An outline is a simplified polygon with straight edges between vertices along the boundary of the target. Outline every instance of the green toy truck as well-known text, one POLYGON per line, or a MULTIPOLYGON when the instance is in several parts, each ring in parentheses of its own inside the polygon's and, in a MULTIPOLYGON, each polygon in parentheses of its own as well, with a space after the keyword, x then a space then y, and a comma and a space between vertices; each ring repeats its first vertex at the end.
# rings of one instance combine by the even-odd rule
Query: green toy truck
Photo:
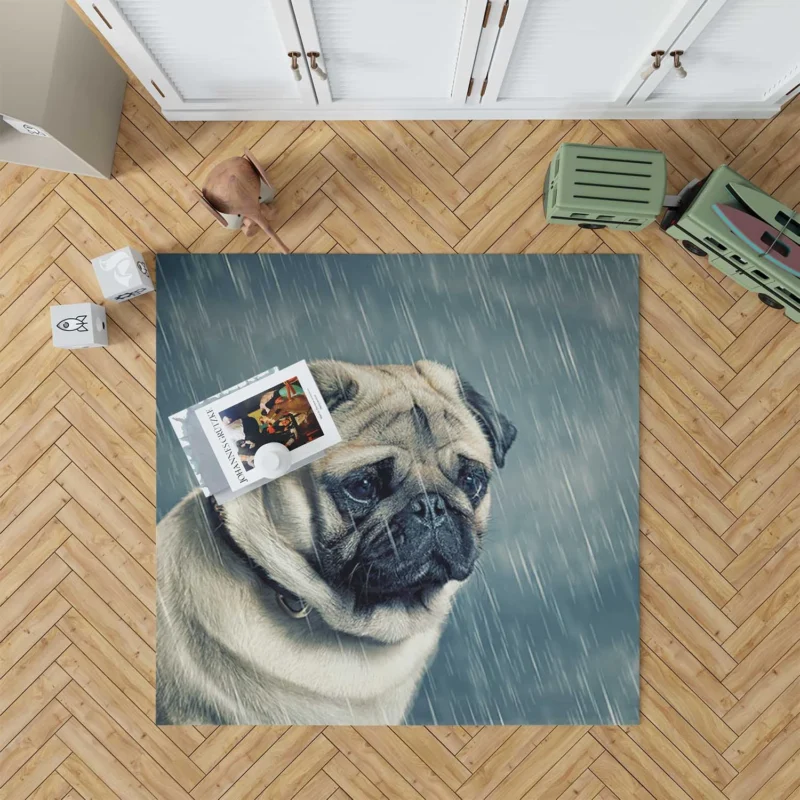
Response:
POLYGON ((544 189, 544 202, 548 223, 575 224, 584 228, 610 228, 628 230, 640 230, 656 220, 662 209, 666 190, 666 160, 662 151, 642 150, 575 144, 563 144, 549 166, 544 189))
POLYGON ((608 228, 637 231, 654 222, 667 206, 659 227, 695 256, 708 258, 711 264, 745 288, 758 294, 759 299, 768 306, 784 310, 791 321, 800 322, 800 271, 796 269, 800 239, 800 220, 795 213, 771 198, 728 166, 720 166, 700 181, 691 181, 678 196, 666 195, 666 158, 660 151, 563 143, 549 166, 544 184, 544 206, 547 222, 595 229, 608 228), (750 241, 729 222, 740 212, 745 212, 750 223, 757 223, 760 237, 750 241), (749 198, 747 206, 739 195, 749 198))
POLYGON ((685 249, 697 256, 708 256, 710 263, 748 290, 756 292, 761 300, 770 307, 784 309, 788 318, 800 323, 800 277, 775 265, 755 252, 729 228, 712 207, 723 204, 747 211, 729 186, 743 185, 759 191, 757 187, 727 166, 721 166, 713 171, 702 181, 690 186, 679 195, 679 204, 676 208, 668 209, 660 224, 661 229, 682 243, 685 249))

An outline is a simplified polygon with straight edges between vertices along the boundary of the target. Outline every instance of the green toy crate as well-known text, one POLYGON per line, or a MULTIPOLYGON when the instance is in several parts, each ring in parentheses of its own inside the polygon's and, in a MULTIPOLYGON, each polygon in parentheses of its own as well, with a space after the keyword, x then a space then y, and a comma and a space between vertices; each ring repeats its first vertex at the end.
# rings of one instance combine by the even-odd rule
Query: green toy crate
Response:
POLYGON ((787 318, 800 323, 800 278, 762 258, 731 230, 712 208, 713 204, 727 204, 746 211, 738 199, 726 186, 730 183, 744 185, 762 191, 728 166, 721 166, 713 171, 703 180, 681 193, 679 206, 667 212, 661 222, 661 228, 670 236, 682 242, 685 249, 697 256, 708 256, 710 263, 749 291, 757 292, 763 303, 775 308, 784 308, 787 318))
POLYGON ((654 221, 662 209, 666 190, 666 159, 661 151, 631 149, 577 144, 562 144, 548 168, 544 189, 544 204, 548 223, 571 224, 586 228, 610 228, 628 230, 640 230, 654 221))

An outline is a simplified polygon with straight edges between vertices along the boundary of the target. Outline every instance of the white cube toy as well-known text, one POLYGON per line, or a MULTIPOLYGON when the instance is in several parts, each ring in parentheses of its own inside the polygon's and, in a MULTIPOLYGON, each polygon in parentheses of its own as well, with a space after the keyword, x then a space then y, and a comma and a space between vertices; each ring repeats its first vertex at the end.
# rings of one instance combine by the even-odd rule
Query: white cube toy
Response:
POLYGON ((139 252, 130 247, 126 247, 121 249, 98 257, 92 260, 93 267, 104 298, 119 302, 124 301, 148 292, 153 291, 154 287, 144 259, 139 252))
POLYGON ((50 307, 53 344, 56 348, 73 349, 107 346, 108 342, 105 308, 88 302, 68 305, 56 305, 50 307))

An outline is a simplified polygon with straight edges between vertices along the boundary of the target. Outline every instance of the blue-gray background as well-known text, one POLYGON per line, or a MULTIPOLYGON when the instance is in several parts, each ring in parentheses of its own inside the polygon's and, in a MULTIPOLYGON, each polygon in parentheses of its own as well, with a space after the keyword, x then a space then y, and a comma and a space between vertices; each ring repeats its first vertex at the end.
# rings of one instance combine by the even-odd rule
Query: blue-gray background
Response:
POLYGON ((161 255, 158 260, 158 519, 194 487, 193 476, 167 420, 168 415, 272 366, 282 367, 302 359, 334 358, 364 364, 409 363, 424 357, 453 366, 517 425, 519 434, 503 468, 492 482, 492 520, 478 571, 458 595, 455 607, 407 722, 415 724, 638 723, 639 687, 638 520, 638 261, 636 256, 599 255, 545 256, 161 255))

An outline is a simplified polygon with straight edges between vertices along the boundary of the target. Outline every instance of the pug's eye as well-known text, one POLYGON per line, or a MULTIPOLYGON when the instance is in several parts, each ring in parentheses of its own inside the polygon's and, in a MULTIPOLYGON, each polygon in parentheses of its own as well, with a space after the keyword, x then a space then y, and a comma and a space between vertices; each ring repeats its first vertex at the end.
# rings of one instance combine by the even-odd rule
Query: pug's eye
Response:
POLYGON ((462 477, 462 487, 467 495, 472 498, 477 497, 480 493, 483 487, 483 482, 478 476, 472 473, 468 473, 462 477))
POLYGON ((471 504, 476 507, 481 501, 486 491, 488 480, 488 476, 484 468, 477 462, 464 459, 458 478, 458 484, 467 496, 471 504))
POLYGON ((350 480, 343 485, 345 493, 353 500, 360 503, 367 503, 374 499, 377 493, 378 483, 376 476, 365 475, 350 480))

